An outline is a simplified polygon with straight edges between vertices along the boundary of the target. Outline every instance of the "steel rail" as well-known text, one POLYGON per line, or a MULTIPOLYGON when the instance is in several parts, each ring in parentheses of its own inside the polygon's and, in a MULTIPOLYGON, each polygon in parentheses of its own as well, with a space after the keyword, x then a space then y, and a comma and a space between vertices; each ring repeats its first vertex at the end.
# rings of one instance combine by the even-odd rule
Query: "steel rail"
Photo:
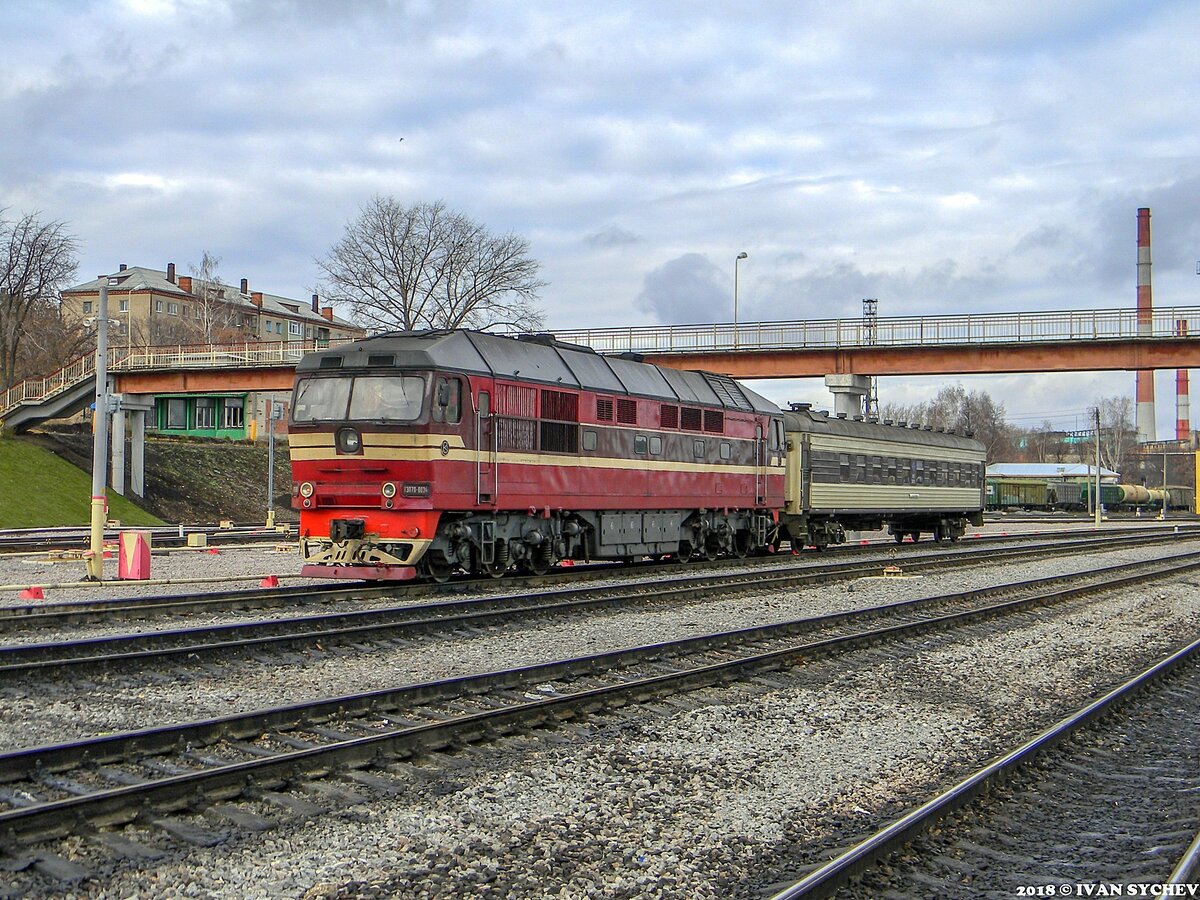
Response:
MULTIPOLYGON (((348 639, 394 639, 471 627, 490 627, 517 620, 558 615, 623 604, 695 599, 697 594, 714 595, 773 589, 879 574, 879 563, 850 562, 834 572, 810 567, 742 573, 702 575, 651 582, 642 581, 585 588, 571 587, 550 591, 496 596, 268 620, 261 620, 44 643, 0 646, 0 679, 20 679, 42 671, 69 668, 96 668, 183 658, 190 660, 221 653, 264 647, 302 647, 348 639)), ((975 550, 964 558, 926 557, 908 563, 911 570, 974 562, 993 563, 1003 558, 1029 556, 1027 548, 1009 548, 983 557, 975 550)), ((1124 563, 1096 571, 1102 576, 1128 571, 1132 566, 1200 556, 1198 551, 1138 564, 1124 563)), ((1051 584, 1074 576, 1056 575, 1029 584, 1051 584)))
MULTIPOLYGON (((1200 655, 1200 640, 1196 640, 1070 715, 1003 757, 990 763, 945 791, 773 896, 770 900, 794 900, 802 898, 829 896, 849 883, 887 855, 903 847, 946 815, 966 805, 988 787, 1001 781, 1011 772, 1062 741, 1185 663, 1192 662, 1200 655)), ((1196 850, 1195 842, 1179 865, 1181 869, 1196 850)))
MULTIPOLYGON (((491 577, 440 585, 425 582, 413 584, 350 582, 262 589, 72 601, 43 601, 22 605, 0 606, 0 632, 37 627, 59 627, 97 621, 110 621, 119 616, 142 617, 153 615, 170 615, 230 608, 245 609, 386 596, 396 598, 459 593, 472 586, 497 584, 491 577)), ((956 562, 974 559, 969 555, 992 554, 994 559, 1010 551, 990 549, 993 544, 1016 544, 1033 535, 1008 535, 981 538, 960 546, 990 548, 986 550, 946 550, 944 545, 930 544, 927 549, 904 551, 914 545, 879 544, 841 547, 836 553, 856 556, 877 553, 886 547, 888 556, 877 561, 907 565, 929 559, 956 562)), ((1142 528, 1105 531, 1105 537, 1097 537, 1094 530, 1070 531, 1038 544, 1022 546, 1019 551, 1033 555, 1040 547, 1046 552, 1169 541, 1200 534, 1200 527, 1173 532, 1142 528)), ((582 566, 541 576, 519 576, 501 582, 507 585, 573 583, 586 578, 604 578, 632 572, 650 572, 657 565, 673 570, 674 563, 582 566)), ((689 571, 703 571, 708 568, 753 565, 778 568, 785 555, 698 563, 689 571)), ((856 565, 855 560, 832 562, 824 560, 798 563, 797 568, 821 569, 836 579, 842 567, 856 565)))
MULTIPOLYGON (((305 730, 332 718, 368 714, 379 718, 384 711, 469 698, 490 708, 404 725, 319 746, 304 745, 233 763, 207 757, 200 761, 210 768, 0 811, 0 833, 12 841, 29 842, 66 834, 86 823, 105 825, 132 821, 149 808, 179 810, 260 791, 262 785, 325 776, 339 769, 378 766, 394 759, 479 741, 491 736, 612 707, 722 683, 889 640, 943 630, 1144 581, 1144 574, 1041 593, 984 606, 767 650, 753 646, 769 640, 789 639, 796 630, 812 628, 812 620, 799 620, 665 642, 478 675, 465 676, 248 713, 0 754, 0 779, 7 782, 70 770, 80 765, 128 762, 131 755, 151 756, 243 738, 272 737, 271 731, 305 730), (616 681, 567 692, 551 688, 551 695, 514 695, 513 690, 554 681, 584 680, 611 672, 616 681), (640 661, 670 669, 664 674, 620 673, 640 661), (716 651, 733 652, 742 647, 749 654, 712 663, 702 655, 716 651), (678 668, 689 653, 702 656, 692 667, 678 668)), ((1158 575, 1163 577, 1200 567, 1200 553, 1158 575)))

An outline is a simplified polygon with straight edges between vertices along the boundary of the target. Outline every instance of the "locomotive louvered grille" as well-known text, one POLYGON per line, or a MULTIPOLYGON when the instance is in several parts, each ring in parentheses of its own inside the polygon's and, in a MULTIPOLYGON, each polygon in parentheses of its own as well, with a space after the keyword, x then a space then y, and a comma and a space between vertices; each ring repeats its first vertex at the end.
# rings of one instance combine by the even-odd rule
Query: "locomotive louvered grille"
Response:
POLYGON ((578 395, 550 390, 542 390, 542 418, 570 422, 578 422, 578 395))
POLYGON ((686 430, 698 431, 702 430, 702 413, 700 409, 696 408, 683 407, 681 410, 681 427, 686 430))
POLYGON ((667 428, 674 429, 679 427, 679 408, 672 405, 662 405, 660 409, 660 423, 662 428, 667 428))
POLYGON ((597 397, 597 421, 614 421, 614 406, 612 398, 597 397))
POLYGON ((703 430, 707 432, 720 433, 724 433, 724 412, 716 410, 704 410, 703 417, 703 430))
POLYGON ((528 452, 535 452, 537 440, 537 421, 530 419, 499 418, 497 422, 497 438, 498 446, 501 451, 528 452))
POLYGON ((496 388, 495 410, 498 415, 531 418, 536 418, 536 406, 537 392, 535 388, 515 385, 499 384, 496 388))
POLYGON ((578 451, 578 426, 572 423, 544 421, 540 424, 541 436, 541 452, 559 452, 574 453, 578 451))
POLYGON ((726 406, 751 412, 753 408, 736 382, 731 379, 709 373, 705 373, 704 377, 717 395, 724 402, 726 406))
POLYGON ((617 399, 617 419, 618 423, 624 424, 637 425, 637 402, 629 399, 617 399))

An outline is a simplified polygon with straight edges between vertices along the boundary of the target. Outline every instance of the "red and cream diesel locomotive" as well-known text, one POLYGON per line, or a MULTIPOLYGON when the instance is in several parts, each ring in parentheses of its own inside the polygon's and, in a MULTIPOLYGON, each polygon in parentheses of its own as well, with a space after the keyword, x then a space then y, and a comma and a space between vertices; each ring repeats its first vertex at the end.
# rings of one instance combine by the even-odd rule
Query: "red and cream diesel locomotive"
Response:
POLYGON ((765 550, 778 541, 785 500, 786 439, 782 411, 728 376, 671 370, 534 335, 515 338, 464 330, 391 333, 308 355, 299 362, 289 425, 295 507, 299 508, 304 574, 369 579, 427 576, 442 581, 457 572, 503 574, 511 568, 537 574, 564 560, 620 560, 645 556, 744 555, 765 550))

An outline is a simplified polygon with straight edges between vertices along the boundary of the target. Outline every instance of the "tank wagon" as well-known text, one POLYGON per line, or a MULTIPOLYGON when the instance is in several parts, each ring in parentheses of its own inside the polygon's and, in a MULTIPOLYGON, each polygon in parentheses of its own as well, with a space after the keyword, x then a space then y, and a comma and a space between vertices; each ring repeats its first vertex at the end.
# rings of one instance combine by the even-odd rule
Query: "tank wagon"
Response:
POLYGON ((541 574, 560 561, 737 555, 774 551, 782 540, 821 547, 845 539, 845 529, 889 526, 898 539, 924 531, 952 540, 983 513, 983 447, 967 437, 831 417, 802 407, 785 412, 726 375, 659 368, 629 356, 603 356, 545 335, 510 337, 457 330, 391 333, 305 356, 298 365, 289 425, 293 478, 293 506, 299 509, 304 574, 337 577, 446 579, 456 572, 502 574, 513 568, 541 574))

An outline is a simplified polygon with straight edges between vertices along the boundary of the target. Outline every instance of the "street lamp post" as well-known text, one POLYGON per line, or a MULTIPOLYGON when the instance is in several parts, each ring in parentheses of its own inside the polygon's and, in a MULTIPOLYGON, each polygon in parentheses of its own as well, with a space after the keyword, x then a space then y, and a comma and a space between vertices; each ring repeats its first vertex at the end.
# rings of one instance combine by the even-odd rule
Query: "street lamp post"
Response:
POLYGON ((734 347, 739 346, 738 325, 738 265, 741 260, 748 258, 747 252, 743 251, 735 257, 735 274, 734 297, 734 314, 733 318, 734 332, 734 347))

